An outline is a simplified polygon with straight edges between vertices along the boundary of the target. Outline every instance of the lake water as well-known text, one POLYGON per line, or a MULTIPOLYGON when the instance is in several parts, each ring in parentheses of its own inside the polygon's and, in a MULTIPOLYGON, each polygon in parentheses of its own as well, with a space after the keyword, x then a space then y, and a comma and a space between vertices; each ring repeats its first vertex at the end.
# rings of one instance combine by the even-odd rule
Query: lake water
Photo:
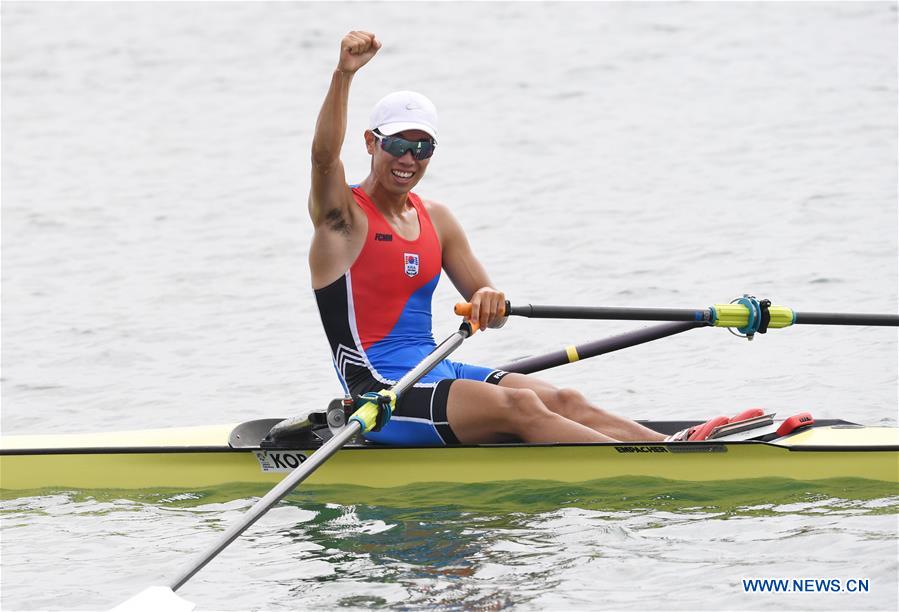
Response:
MULTIPOLYGON (((895 3, 2 3, 2 433, 133 429, 285 416, 340 393, 311 291, 306 260, 311 231, 306 209, 311 133, 344 32, 357 27, 377 32, 385 47, 354 79, 344 159, 351 182, 363 179, 369 167, 361 139, 371 105, 392 89, 419 89, 434 100, 441 112, 440 148, 417 191, 452 207, 494 281, 516 303, 702 308, 748 293, 804 311, 895 313, 899 306, 897 216, 897 9, 895 3)), ((419 608, 625 609, 897 609, 899 491, 850 483, 687 488, 672 482, 588 484, 580 491, 528 483, 445 496, 439 488, 383 493, 316 490, 296 492, 180 591, 204 609, 419 608), (745 594, 743 578, 867 579, 868 593, 745 594)), ((759 405, 783 415, 801 411, 869 424, 897 425, 899 340, 896 329, 800 326, 744 341, 721 330, 699 330, 541 374, 558 385, 576 387, 607 408, 639 419, 703 418, 759 405)), ((182 492, 59 492, 2 501, 2 609, 102 609, 165 577, 265 490, 182 492)), ((465 343, 457 358, 493 365, 641 326, 637 323, 517 320, 465 343)), ((452 283, 443 280, 434 298, 436 337, 456 329, 452 283)))

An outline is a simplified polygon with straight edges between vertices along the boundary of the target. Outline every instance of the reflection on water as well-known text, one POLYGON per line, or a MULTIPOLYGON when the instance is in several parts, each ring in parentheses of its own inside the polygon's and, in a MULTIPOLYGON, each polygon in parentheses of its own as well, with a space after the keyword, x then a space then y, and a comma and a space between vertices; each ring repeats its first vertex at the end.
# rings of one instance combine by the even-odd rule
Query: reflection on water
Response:
MULTIPOLYGON (((662 596, 686 577, 702 581, 725 598, 738 595, 735 584, 741 577, 758 575, 793 576, 804 563, 805 571, 835 577, 864 577, 885 587, 898 570, 882 561, 894 547, 899 495, 895 485, 855 478, 801 483, 780 478, 694 484, 647 478, 618 478, 574 485, 548 482, 519 481, 490 485, 427 484, 391 489, 317 486, 294 492, 185 587, 184 596, 214 608, 237 609, 260 605, 274 609, 382 606, 492 608, 520 605, 569 608, 585 605, 584 597, 600 597, 630 607, 662 596), (659 579, 626 598, 613 582, 646 573, 659 579), (252 594, 241 588, 241 581, 253 581, 252 594)), ((5 549, 4 573, 13 577, 58 563, 58 555, 73 557, 77 549, 82 562, 62 582, 92 583, 110 551, 143 559, 142 567, 104 569, 112 579, 111 591, 86 592, 81 600, 87 608, 124 599, 148 582, 161 582, 191 554, 206 547, 268 489, 263 485, 233 485, 190 492, 130 491, 29 492, 27 497, 9 497, 2 502, 5 549), (100 533, 104 546, 84 546, 83 533, 100 533), (50 536, 56 544, 52 551, 36 549, 32 543, 50 536), (158 537, 160 520, 167 526, 167 537, 158 537)), ((10 582, 3 599, 13 607, 24 605, 27 588, 10 582)), ((888 603, 889 591, 882 591, 869 600, 888 603)))

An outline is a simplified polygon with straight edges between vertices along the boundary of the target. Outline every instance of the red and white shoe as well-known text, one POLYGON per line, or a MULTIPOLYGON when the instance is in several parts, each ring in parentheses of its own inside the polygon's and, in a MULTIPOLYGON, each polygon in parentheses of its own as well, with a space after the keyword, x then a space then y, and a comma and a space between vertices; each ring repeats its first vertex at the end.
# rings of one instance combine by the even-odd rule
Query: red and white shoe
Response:
POLYGON ((698 441, 705 440, 714 429, 729 422, 729 418, 725 416, 719 416, 711 419, 700 425, 687 428, 665 438, 665 442, 686 441, 698 441))
POLYGON ((665 438, 665 442, 678 441, 702 441, 707 439, 715 430, 715 429, 724 425, 735 423, 764 415, 764 411, 760 408, 752 408, 743 411, 730 418, 723 416, 715 417, 700 425, 691 427, 680 431, 665 438))
POLYGON ((736 423, 741 421, 759 417, 765 414, 764 410, 760 408, 751 408, 747 409, 731 418, 729 422, 732 423, 736 423))

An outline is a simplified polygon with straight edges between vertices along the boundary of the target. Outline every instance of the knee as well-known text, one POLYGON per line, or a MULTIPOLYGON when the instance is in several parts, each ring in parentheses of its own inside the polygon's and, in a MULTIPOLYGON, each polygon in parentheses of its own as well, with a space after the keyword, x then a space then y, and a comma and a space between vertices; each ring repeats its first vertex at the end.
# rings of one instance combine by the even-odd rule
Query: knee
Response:
POLYGON ((556 390, 556 400, 559 405, 566 407, 573 407, 582 406, 587 404, 586 398, 578 390, 567 388, 566 388, 556 390))
POLYGON ((531 410, 542 404, 536 392, 530 389, 508 389, 504 395, 505 406, 508 410, 512 411, 531 410))
POLYGON ((556 390, 555 404, 558 408, 558 412, 562 415, 576 420, 581 417, 594 416, 602 416, 606 414, 602 409, 592 405, 581 392, 574 389, 566 388, 556 390))
POLYGON ((532 420, 545 418, 550 412, 540 399, 536 392, 530 389, 508 389, 504 396, 503 414, 509 422, 519 422, 522 420, 532 420))

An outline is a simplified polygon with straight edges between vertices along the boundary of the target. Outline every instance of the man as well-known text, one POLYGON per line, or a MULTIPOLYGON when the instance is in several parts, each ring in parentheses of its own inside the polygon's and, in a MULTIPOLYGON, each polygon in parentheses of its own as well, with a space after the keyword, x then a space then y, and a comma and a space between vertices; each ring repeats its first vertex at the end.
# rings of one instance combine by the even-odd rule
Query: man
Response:
MULTIPOLYGON (((346 131, 349 89, 354 74, 374 57, 382 45, 372 33, 354 30, 342 38, 339 61, 317 121, 312 148, 312 175, 309 210, 315 229, 309 257, 313 287, 338 374, 346 391, 354 395, 389 387, 435 348, 431 327, 431 298, 442 268, 465 299, 472 304, 471 320, 483 328, 498 324, 505 295, 494 288, 484 268, 474 256, 463 229, 445 205, 419 198, 413 191, 426 172, 437 145, 437 112, 430 100, 415 92, 396 92, 385 97, 374 108, 363 140, 372 160, 369 175, 358 185, 348 187, 340 154, 346 131)), ((366 434, 372 441, 408 445, 476 444, 515 439, 531 442, 661 441, 666 437, 635 422, 599 409, 574 390, 558 389, 533 377, 445 360, 398 400, 392 420, 380 431, 366 434)))

